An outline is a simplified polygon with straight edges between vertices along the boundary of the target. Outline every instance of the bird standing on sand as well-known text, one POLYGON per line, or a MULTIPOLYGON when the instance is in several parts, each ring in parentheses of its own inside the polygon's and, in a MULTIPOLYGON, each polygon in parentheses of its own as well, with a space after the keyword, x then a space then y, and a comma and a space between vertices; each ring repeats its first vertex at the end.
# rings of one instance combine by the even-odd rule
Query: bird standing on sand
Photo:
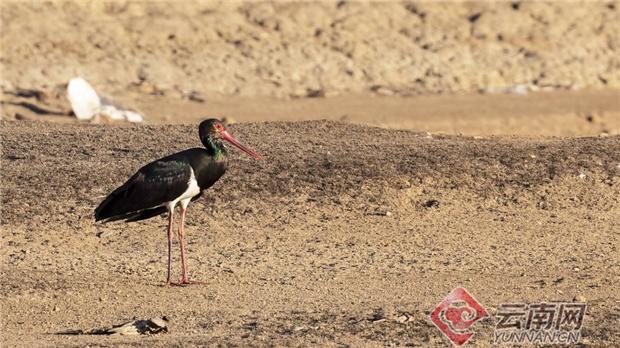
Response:
POLYGON ((205 190, 212 186, 226 171, 228 164, 227 150, 224 145, 223 140, 232 144, 256 159, 260 160, 261 156, 252 150, 244 146, 228 133, 224 126, 218 119, 208 119, 199 124, 199 136, 204 148, 194 148, 173 154, 150 163, 141 168, 125 183, 112 192, 95 210, 95 220, 106 222, 120 220, 131 222, 151 218, 168 212, 168 252, 167 285, 171 285, 172 258, 173 218, 175 207, 179 204, 180 219, 178 233, 181 255, 181 266, 182 276, 180 280, 180 285, 189 284, 186 261, 184 222, 187 205, 192 201, 199 198, 205 190))

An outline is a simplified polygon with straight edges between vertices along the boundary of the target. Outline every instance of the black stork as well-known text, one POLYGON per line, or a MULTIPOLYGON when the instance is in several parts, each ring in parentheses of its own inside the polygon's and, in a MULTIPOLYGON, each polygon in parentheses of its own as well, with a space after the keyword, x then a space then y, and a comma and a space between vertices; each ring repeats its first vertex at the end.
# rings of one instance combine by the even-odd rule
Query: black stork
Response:
POLYGON ((181 256, 181 274, 180 285, 189 284, 186 261, 184 222, 186 209, 190 201, 196 200, 224 174, 228 165, 227 149, 224 145, 223 140, 232 144, 256 159, 260 160, 261 156, 252 150, 243 145, 227 132, 223 124, 218 119, 208 119, 199 124, 199 136, 204 148, 194 148, 179 152, 157 160, 142 167, 126 182, 111 193, 95 210, 95 220, 106 222, 121 220, 129 222, 145 220, 168 212, 168 252, 167 285, 171 284, 172 259, 173 219, 175 207, 179 204, 180 220, 178 230, 178 234, 181 256))

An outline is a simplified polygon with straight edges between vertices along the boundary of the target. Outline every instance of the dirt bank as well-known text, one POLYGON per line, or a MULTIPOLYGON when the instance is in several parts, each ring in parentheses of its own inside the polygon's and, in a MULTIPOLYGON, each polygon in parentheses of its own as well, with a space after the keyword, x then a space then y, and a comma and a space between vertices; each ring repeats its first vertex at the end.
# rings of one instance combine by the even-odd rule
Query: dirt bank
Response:
POLYGON ((76 76, 82 76, 103 90, 121 94, 130 89, 146 94, 190 95, 194 92, 227 95, 293 97, 315 96, 374 91, 381 94, 415 94, 499 90, 519 84, 535 89, 583 89, 620 88, 620 3, 611 1, 555 2, 458 2, 447 3, 326 1, 322 2, 268 2, 186 1, 174 3, 117 1, 111 2, 31 2, 3 1, 0 8, 1 26, 0 83, 3 91, 25 88, 50 90, 76 76))

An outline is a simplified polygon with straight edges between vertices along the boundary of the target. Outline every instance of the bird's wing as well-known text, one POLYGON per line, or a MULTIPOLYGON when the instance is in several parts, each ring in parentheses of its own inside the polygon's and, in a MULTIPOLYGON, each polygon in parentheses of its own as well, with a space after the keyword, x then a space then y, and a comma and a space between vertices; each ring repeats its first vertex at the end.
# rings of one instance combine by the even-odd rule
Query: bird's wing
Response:
POLYGON ((95 217, 97 221, 106 219, 113 220, 114 217, 127 216, 131 216, 133 212, 138 212, 147 209, 158 207, 177 198, 187 189, 189 181, 191 177, 191 169, 190 165, 182 161, 171 159, 162 159, 151 163, 143 167, 124 184, 111 193, 98 207, 95 212, 95 217))

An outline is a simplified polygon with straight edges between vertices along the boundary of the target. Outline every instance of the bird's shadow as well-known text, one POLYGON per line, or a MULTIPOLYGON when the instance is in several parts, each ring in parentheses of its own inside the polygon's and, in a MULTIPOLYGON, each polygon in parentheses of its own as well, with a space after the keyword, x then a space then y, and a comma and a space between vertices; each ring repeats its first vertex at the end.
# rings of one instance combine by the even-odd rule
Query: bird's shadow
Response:
POLYGON ((19 106, 27 109, 37 114, 42 115, 68 116, 70 116, 72 112, 68 112, 58 111, 46 109, 31 103, 27 102, 7 102, 3 101, 0 103, 10 105, 19 106))

